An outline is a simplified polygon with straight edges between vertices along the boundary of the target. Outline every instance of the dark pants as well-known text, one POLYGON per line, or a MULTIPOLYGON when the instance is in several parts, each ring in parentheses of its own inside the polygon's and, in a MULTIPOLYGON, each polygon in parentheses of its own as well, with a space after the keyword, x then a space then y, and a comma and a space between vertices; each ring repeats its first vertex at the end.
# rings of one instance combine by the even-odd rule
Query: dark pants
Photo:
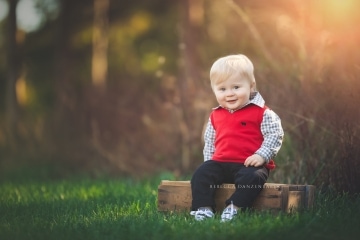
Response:
POLYGON ((226 200, 226 206, 232 203, 236 206, 244 210, 252 206, 253 202, 260 192, 269 175, 269 170, 264 167, 246 167, 242 164, 236 163, 226 163, 210 160, 205 162, 197 168, 191 179, 192 201, 192 210, 194 211, 201 207, 209 206, 215 209, 215 203, 214 196, 216 188, 223 183, 234 183, 236 189, 229 199, 226 200))

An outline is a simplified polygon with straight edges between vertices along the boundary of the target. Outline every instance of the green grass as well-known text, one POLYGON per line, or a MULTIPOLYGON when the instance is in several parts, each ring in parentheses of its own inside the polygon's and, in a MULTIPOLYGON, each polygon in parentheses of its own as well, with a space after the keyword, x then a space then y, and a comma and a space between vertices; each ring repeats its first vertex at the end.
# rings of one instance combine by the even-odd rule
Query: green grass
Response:
POLYGON ((306 239, 356 239, 360 234, 360 196, 354 197, 343 195, 318 194, 314 209, 291 214, 273 214, 265 212, 248 212, 241 215, 235 221, 228 223, 219 223, 219 217, 203 222, 197 222, 187 213, 161 213, 157 211, 157 187, 161 178, 155 178, 149 181, 136 181, 129 179, 98 179, 80 178, 76 179, 46 181, 42 180, 22 182, 18 181, 4 181, 0 183, 0 239, 4 240, 23 239, 159 239, 306 239))

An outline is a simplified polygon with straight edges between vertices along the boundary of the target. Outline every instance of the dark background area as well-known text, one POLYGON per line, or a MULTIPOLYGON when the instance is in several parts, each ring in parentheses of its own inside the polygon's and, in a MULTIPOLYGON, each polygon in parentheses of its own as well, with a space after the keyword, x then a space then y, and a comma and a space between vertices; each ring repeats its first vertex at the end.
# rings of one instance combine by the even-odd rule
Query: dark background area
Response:
POLYGON ((175 176, 190 175, 202 161, 202 131, 212 107, 217 105, 210 88, 208 74, 211 64, 221 56, 237 53, 245 54, 253 61, 258 88, 269 106, 280 115, 286 135, 283 146, 276 159, 277 167, 270 180, 276 182, 309 184, 354 193, 360 191, 359 128, 360 53, 358 44, 360 39, 359 16, 356 11, 360 3, 354 0, 321 0, 317 1, 283 0, 262 1, 258 0, 217 1, 213 0, 135 0, 131 1, 101 0, 0 0, 2 6, 8 7, 0 24, 0 178, 16 178, 28 174, 32 176, 50 175, 59 178, 74 174, 143 177, 168 171, 175 176), (33 29, 26 29, 19 24, 19 18, 26 18, 30 11, 18 11, 24 1, 32 1, 41 20, 33 29))

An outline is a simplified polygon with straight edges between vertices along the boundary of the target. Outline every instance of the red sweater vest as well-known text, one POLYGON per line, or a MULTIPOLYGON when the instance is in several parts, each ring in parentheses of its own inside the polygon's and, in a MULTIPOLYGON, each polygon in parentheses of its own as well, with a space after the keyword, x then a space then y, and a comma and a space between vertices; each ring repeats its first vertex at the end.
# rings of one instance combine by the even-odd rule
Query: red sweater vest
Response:
MULTIPOLYGON (((212 160, 224 162, 233 162, 244 163, 247 158, 255 153, 261 146, 264 139, 260 128, 263 118, 263 114, 267 107, 262 108, 254 104, 250 104, 232 113, 223 108, 215 109, 210 115, 211 122, 216 132, 215 141, 215 151, 212 157, 212 160)), ((270 160, 270 162, 265 166, 269 169, 275 168, 274 160, 270 160)))

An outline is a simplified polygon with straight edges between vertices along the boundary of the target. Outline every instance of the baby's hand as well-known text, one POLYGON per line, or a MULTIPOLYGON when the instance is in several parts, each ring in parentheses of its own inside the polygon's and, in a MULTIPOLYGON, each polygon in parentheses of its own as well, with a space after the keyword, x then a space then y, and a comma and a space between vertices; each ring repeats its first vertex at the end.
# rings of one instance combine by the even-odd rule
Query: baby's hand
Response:
POLYGON ((249 157, 245 160, 244 165, 247 167, 251 166, 258 167, 262 166, 266 162, 264 158, 257 154, 255 154, 249 157))

